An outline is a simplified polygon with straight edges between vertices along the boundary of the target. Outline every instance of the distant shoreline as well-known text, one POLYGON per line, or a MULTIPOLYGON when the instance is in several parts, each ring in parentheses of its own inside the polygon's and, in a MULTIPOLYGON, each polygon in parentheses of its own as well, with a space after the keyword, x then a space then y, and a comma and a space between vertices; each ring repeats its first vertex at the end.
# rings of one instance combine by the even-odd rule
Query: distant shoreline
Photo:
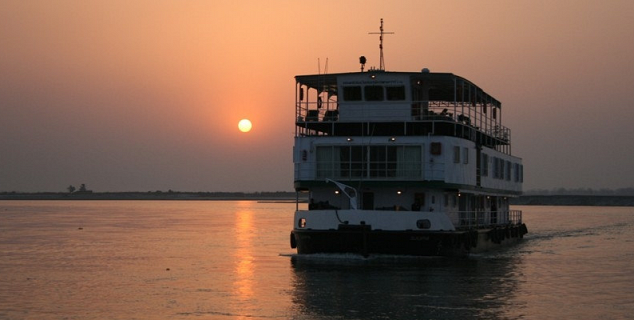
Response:
MULTIPOLYGON (((284 202, 294 202, 296 198, 296 192, 257 192, 253 193, 235 192, 157 192, 86 192, 64 193, 45 192, 41 193, 26 193, 8 192, 0 193, 0 200, 191 200, 222 201, 239 201, 284 202)), ((634 206, 634 196, 588 195, 526 195, 510 199, 511 205, 538 205, 561 206, 634 206)), ((308 199, 307 194, 299 194, 299 200, 305 203, 308 199)))
MULTIPOLYGON (((14 193, 0 193, 0 200, 200 200, 233 201, 245 200, 246 201, 267 201, 284 202, 297 200, 295 192, 258 192, 254 193, 232 192, 86 192, 64 193, 14 193)), ((305 195, 300 195, 300 202, 308 199, 305 195)))
POLYGON ((513 205, 538 205, 561 206, 634 206, 634 196, 593 195, 525 195, 517 198, 511 198, 509 202, 513 205))

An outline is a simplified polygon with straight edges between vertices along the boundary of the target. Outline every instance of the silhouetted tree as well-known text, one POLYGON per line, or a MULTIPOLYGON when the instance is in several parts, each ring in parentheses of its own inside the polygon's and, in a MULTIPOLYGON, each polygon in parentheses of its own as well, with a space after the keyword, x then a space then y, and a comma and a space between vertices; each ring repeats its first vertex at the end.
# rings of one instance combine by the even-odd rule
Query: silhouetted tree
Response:
POLYGON ((70 192, 68 193, 73 193, 76 189, 73 185, 71 185, 66 189, 70 192))

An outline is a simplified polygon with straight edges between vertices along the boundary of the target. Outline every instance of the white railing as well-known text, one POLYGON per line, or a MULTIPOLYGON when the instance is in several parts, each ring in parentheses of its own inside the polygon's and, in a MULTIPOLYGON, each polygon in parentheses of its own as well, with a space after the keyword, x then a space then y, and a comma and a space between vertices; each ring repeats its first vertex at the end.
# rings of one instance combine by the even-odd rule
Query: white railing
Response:
POLYGON ((458 212, 458 220, 457 225, 454 221, 456 228, 483 228, 496 226, 517 225, 522 223, 522 210, 509 210, 507 211, 498 211, 494 212, 484 211, 462 211, 458 212))

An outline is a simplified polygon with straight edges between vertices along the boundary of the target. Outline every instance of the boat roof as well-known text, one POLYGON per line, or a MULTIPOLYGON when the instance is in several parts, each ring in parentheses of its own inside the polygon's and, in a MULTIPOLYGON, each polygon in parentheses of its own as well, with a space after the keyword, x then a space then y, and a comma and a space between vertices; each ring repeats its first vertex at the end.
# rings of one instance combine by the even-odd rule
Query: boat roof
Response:
POLYGON ((321 92, 337 92, 337 78, 342 77, 374 73, 379 74, 400 75, 409 76, 414 81, 420 80, 423 81, 430 81, 434 84, 435 97, 440 100, 453 101, 455 97, 454 94, 455 87, 459 82, 475 87, 480 100, 484 100, 495 105, 496 107, 501 108, 501 103, 472 82, 462 77, 449 73, 413 72, 396 72, 377 70, 371 70, 364 72, 354 72, 326 74, 299 75, 295 76, 296 81, 301 84, 317 90, 321 92))

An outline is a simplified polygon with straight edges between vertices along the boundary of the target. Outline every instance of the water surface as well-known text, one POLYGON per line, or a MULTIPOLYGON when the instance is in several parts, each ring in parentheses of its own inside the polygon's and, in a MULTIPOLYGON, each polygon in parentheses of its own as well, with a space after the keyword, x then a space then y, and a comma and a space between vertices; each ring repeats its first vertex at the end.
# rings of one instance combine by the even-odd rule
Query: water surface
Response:
POLYGON ((295 256, 289 246, 289 237, 295 204, 244 201, 0 201, 0 318, 5 319, 408 319, 451 319, 455 318, 524 319, 564 318, 589 319, 617 319, 631 317, 634 309, 634 207, 514 207, 523 210, 529 233, 521 244, 498 252, 477 255, 464 259, 373 256, 367 259, 354 255, 295 256))

